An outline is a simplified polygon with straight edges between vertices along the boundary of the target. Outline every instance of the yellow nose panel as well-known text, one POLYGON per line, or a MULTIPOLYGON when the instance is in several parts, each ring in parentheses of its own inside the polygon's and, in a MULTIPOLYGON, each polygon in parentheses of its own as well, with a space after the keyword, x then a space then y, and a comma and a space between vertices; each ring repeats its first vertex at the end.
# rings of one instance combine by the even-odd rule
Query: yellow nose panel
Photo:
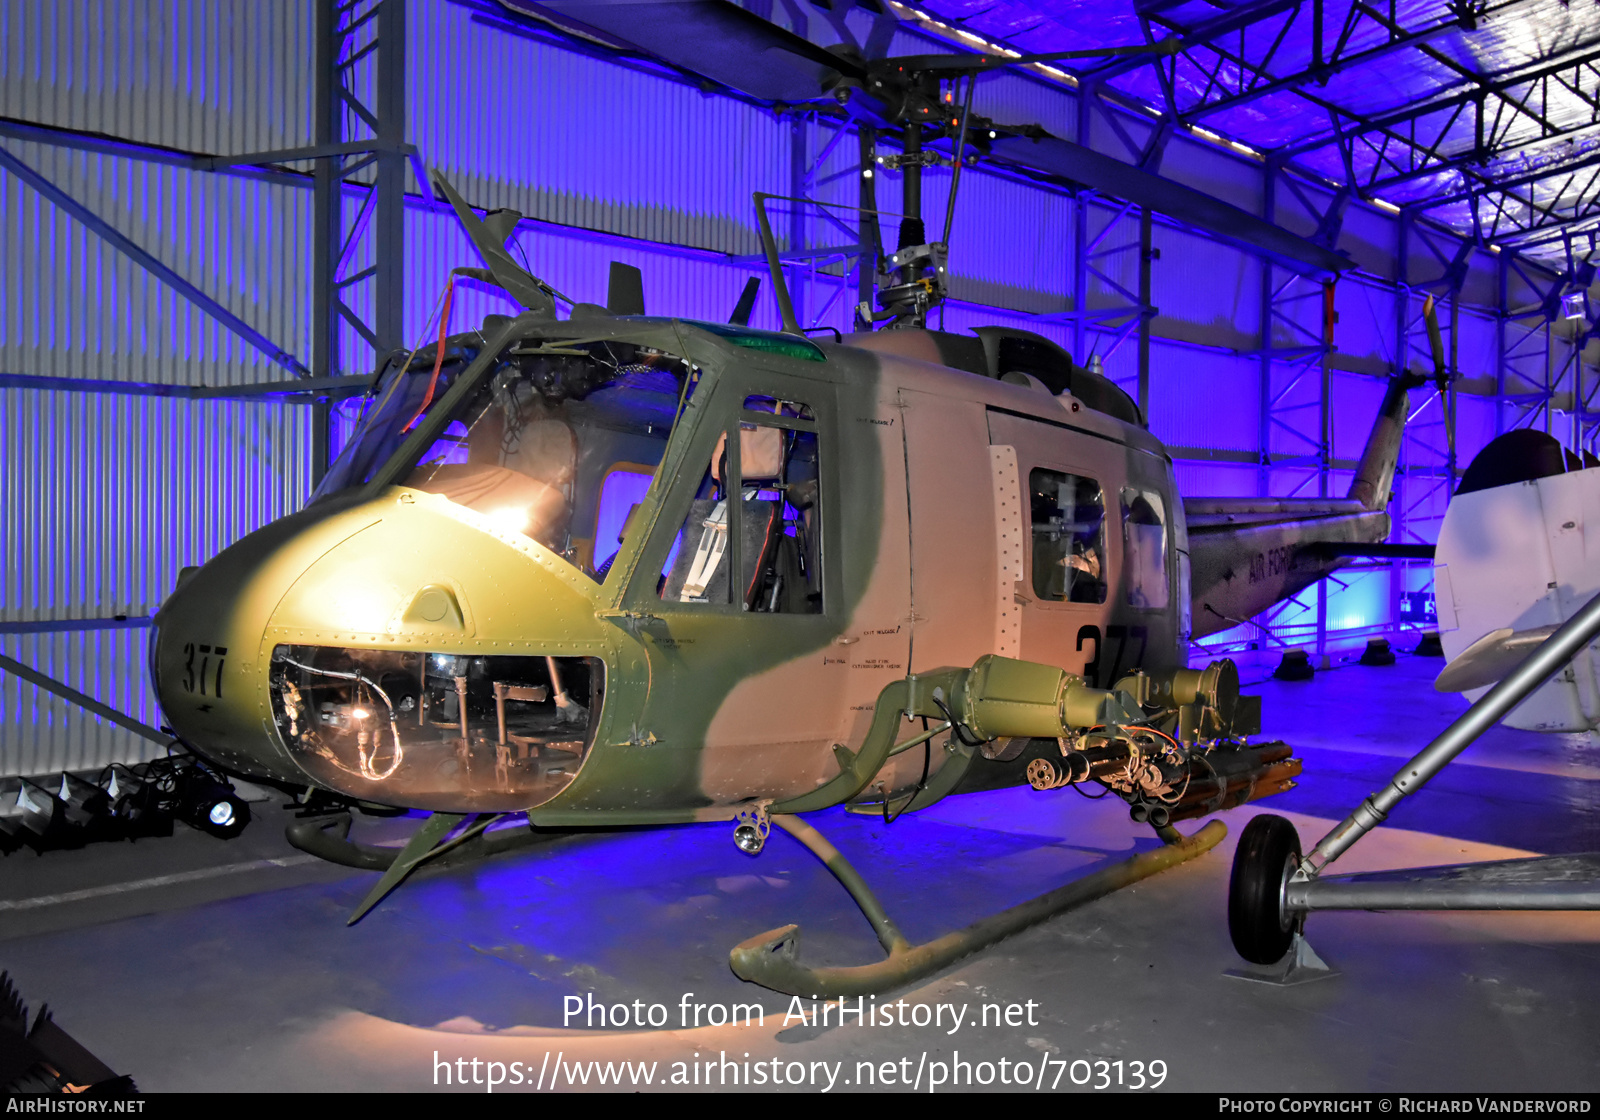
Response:
POLYGON ((454 592, 449 587, 438 584, 431 584, 419 590, 402 616, 401 621, 409 626, 465 631, 464 614, 454 592))

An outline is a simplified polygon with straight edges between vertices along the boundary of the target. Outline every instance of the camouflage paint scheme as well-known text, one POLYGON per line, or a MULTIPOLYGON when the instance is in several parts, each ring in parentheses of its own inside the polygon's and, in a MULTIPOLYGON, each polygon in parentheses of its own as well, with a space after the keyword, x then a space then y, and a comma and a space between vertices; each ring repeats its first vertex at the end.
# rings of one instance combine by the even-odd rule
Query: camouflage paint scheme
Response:
MULTIPOLYGON (((491 341, 371 481, 272 524, 232 545, 182 584, 159 613, 150 656, 163 712, 182 740, 233 771, 299 785, 319 783, 296 763, 273 719, 268 675, 275 647, 290 644, 453 654, 594 657, 605 663, 604 694, 581 769, 556 797, 528 809, 532 823, 553 826, 663 823, 730 818, 757 800, 776 813, 810 810, 866 794, 851 767, 888 687, 939 669, 965 669, 990 652, 1063 668, 1104 689, 1129 669, 1181 667, 1190 623, 1189 567, 1196 572, 1195 605, 1222 614, 1257 611, 1326 573, 1271 569, 1242 596, 1226 594, 1255 554, 1316 539, 1382 539, 1388 520, 1357 498, 1287 513, 1242 500, 1205 504, 1201 532, 1189 537, 1168 454, 1149 432, 1032 383, 994 379, 944 366, 930 332, 906 330, 851 337, 815 362, 743 349, 681 320, 616 320, 592 308, 565 322, 530 314, 484 324, 491 341), (600 583, 549 549, 458 504, 396 484, 512 342, 626 340, 685 357, 703 371, 618 556, 600 583), (823 613, 759 614, 727 606, 662 601, 655 583, 708 460, 752 393, 808 403, 819 435, 823 613), (1106 494, 1106 603, 1041 601, 1028 577, 1027 477, 1033 466, 1092 476, 1106 494), (1120 585, 1124 557, 1115 496, 1129 484, 1159 494, 1169 515, 1168 600, 1159 610, 1130 607, 1120 585), (423 587, 448 587, 460 609, 431 624, 408 608, 423 587), (189 689, 195 644, 226 651, 210 695, 189 689)), ((992 765, 945 733, 934 738, 922 806, 953 790, 968 767, 992 765)), ((924 763, 916 749, 865 775, 877 797, 915 787, 924 763)), ((468 799, 414 806, 453 813, 482 809, 468 799)), ((1392 457, 1378 487, 1386 497, 1392 457)))

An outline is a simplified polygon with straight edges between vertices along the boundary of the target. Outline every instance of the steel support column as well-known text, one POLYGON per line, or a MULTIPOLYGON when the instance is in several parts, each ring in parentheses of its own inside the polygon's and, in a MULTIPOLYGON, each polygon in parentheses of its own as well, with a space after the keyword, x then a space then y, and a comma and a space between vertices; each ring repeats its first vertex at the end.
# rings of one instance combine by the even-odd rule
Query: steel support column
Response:
MULTIPOLYGON (((314 178, 313 297, 313 373, 317 378, 369 373, 404 342, 404 196, 407 153, 405 88, 406 0, 316 0, 314 143, 320 147, 366 141, 366 151, 337 153, 318 158, 314 178)), ((330 408, 319 404, 314 425, 313 477, 320 480, 328 465, 330 408)))
MULTIPOLYGON (((790 173, 789 194, 796 198, 809 197, 815 176, 809 172, 809 123, 804 113, 796 112, 790 120, 790 173)), ((808 263, 797 259, 789 272, 788 283, 796 317, 802 327, 812 326, 809 273, 815 271, 816 263, 814 258, 808 263)), ((791 203, 788 212, 787 248, 790 253, 797 254, 809 247, 809 236, 806 206, 791 203)))
MULTIPOLYGON (((1261 260, 1259 351, 1260 420, 1258 493, 1280 497, 1327 496, 1331 461, 1332 400, 1328 356, 1331 347, 1327 292, 1322 283, 1261 260)), ((1260 616, 1265 639, 1281 645, 1300 645, 1311 641, 1319 658, 1326 657, 1328 581, 1322 581, 1260 616)), ((1280 189, 1289 186, 1278 164, 1268 163, 1263 174, 1263 212, 1268 221, 1277 221, 1280 189)), ((1328 221, 1338 220, 1340 202, 1334 201, 1328 221)))
MULTIPOLYGON (((1410 290, 1409 258, 1413 216, 1403 212, 1396 220, 1396 285, 1394 311, 1394 367, 1390 375, 1398 376, 1404 372, 1409 351, 1409 314, 1410 290)), ((1404 590, 1403 566, 1391 565, 1389 584, 1389 617, 1397 622, 1400 616, 1401 597, 1404 590)), ((1402 496, 1400 501, 1390 501, 1391 523, 1390 541, 1405 541, 1405 500, 1402 496)), ((1407 465, 1407 438, 1403 431, 1394 480, 1395 489, 1403 492, 1407 465)))
POLYGON ((1138 301, 1140 306, 1138 329, 1137 374, 1137 391, 1136 398, 1140 414, 1148 423, 1150 379, 1150 323, 1156 311, 1152 304, 1152 267, 1154 258, 1152 213, 1146 206, 1140 210, 1139 239, 1139 272, 1138 301))

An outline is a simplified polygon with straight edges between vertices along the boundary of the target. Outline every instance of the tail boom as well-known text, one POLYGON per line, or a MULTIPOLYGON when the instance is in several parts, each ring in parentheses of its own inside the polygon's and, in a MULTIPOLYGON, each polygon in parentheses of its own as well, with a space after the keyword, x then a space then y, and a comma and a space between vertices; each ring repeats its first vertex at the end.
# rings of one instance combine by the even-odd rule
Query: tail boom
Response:
POLYGON ((1193 638, 1199 638, 1231 627, 1288 598, 1351 561, 1317 545, 1379 542, 1388 536, 1391 521, 1387 512, 1367 510, 1354 501, 1325 502, 1309 501, 1302 504, 1299 517, 1280 507, 1277 516, 1242 523, 1200 514, 1188 526, 1192 572, 1193 638))

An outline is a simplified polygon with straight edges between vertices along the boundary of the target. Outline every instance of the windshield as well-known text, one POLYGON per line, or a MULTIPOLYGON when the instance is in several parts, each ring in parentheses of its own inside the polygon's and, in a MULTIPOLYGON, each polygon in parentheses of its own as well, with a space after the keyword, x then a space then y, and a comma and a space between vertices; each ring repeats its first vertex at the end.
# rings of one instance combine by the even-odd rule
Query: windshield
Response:
MULTIPOLYGON (((630 343, 610 342, 544 347, 527 342, 512 347, 465 401, 399 484, 443 497, 548 547, 594 578, 602 580, 629 529, 632 509, 641 499, 663 455, 674 424, 687 365, 675 356, 630 343)), ((425 370, 404 375, 404 385, 387 384, 318 495, 366 481, 395 452, 421 412, 431 410, 465 362, 446 363, 430 398, 431 359, 425 370)))
POLYGON ((414 356, 407 370, 394 365, 385 370, 375 394, 361 401, 361 411, 347 444, 311 496, 312 503, 344 489, 365 483, 393 455, 410 431, 440 402, 457 377, 478 354, 477 348, 461 345, 448 345, 436 379, 434 375, 435 357, 432 346, 414 356))

